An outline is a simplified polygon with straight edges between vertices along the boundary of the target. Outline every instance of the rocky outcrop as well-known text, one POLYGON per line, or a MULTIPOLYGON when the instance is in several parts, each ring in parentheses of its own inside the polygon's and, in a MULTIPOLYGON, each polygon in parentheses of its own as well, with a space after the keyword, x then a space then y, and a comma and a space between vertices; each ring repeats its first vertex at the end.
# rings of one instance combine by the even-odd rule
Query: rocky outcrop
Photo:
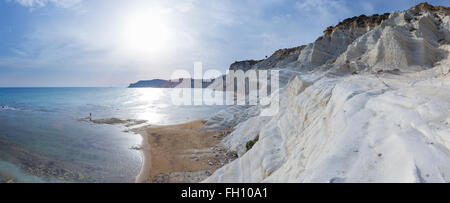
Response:
POLYGON ((335 26, 331 26, 327 28, 324 32, 324 36, 319 37, 318 41, 319 40, 323 39, 325 35, 326 36, 329 35, 338 29, 351 30, 360 29, 358 28, 369 29, 380 25, 382 21, 387 19, 389 17, 390 13, 386 13, 382 15, 380 15, 376 14, 371 16, 361 15, 346 19, 335 26))
POLYGON ((450 7, 440 6, 434 6, 425 2, 420 4, 419 4, 409 9, 409 11, 411 11, 417 14, 419 14, 425 12, 431 12, 438 13, 446 15, 450 15, 450 7))
POLYGON ((129 88, 144 88, 148 87, 155 88, 172 88, 179 84, 179 82, 175 83, 170 82, 170 81, 158 79, 153 79, 155 80, 142 80, 135 83, 130 84, 128 87, 129 88))
POLYGON ((264 70, 270 69, 278 67, 283 67, 283 66, 296 61, 300 53, 306 46, 301 46, 297 47, 278 50, 268 58, 254 65, 253 69, 264 70))
POLYGON ((434 66, 448 55, 448 51, 442 48, 443 41, 449 40, 449 16, 443 13, 437 13, 431 10, 420 10, 419 14, 414 8, 404 12, 395 12, 378 27, 368 32, 353 43, 347 47, 346 51, 340 55, 335 64, 353 71, 368 71, 373 72, 398 70, 402 72, 413 72, 427 69, 434 66))
POLYGON ((300 53, 306 46, 300 46, 298 47, 297 47, 282 49, 276 51, 269 57, 265 59, 261 60, 253 60, 241 61, 233 63, 230 67, 229 70, 241 70, 246 71, 252 69, 264 70, 271 69, 273 68, 282 66, 293 62, 296 61, 300 53))
POLYGON ((230 65, 229 71, 230 70, 234 71, 241 70, 246 71, 251 69, 254 65, 262 61, 263 60, 248 60, 244 61, 238 61, 230 65))
POLYGON ((299 65, 298 69, 310 70, 314 67, 321 66, 321 65, 334 63, 337 57, 346 51, 347 47, 351 44, 358 38, 373 29, 377 27, 391 15, 387 13, 382 15, 375 15, 368 17, 364 15, 347 19, 341 22, 337 25, 328 27, 324 32, 324 35, 318 38, 314 43, 308 44, 304 50, 300 54, 297 60, 299 65))
MULTIPOLYGON (((169 80, 153 79, 155 80, 143 80, 136 82, 138 83, 133 83, 128 86, 128 88, 193 88, 194 86, 195 81, 199 81, 195 79, 182 79, 184 78, 173 81, 169 80), (185 84, 187 83, 182 83, 187 80, 190 80, 190 82, 188 81, 186 86, 185 84)), ((202 85, 202 89, 207 87, 212 83, 215 81, 213 80, 209 82, 201 81, 202 85)))
POLYGON ((415 182, 450 182, 450 110, 450 45, 446 42, 450 41, 450 18, 448 14, 448 7, 437 7, 426 4, 420 4, 404 12, 394 12, 388 15, 354 18, 343 22, 326 32, 323 37, 301 49, 298 59, 286 65, 273 67, 282 71, 280 80, 288 80, 287 85, 280 85, 280 99, 272 98, 272 104, 266 107, 259 106, 245 109, 245 115, 252 115, 252 111, 258 115, 241 120, 238 124, 231 122, 235 116, 241 115, 239 111, 224 111, 207 121, 207 125, 213 126, 219 123, 228 123, 236 129, 222 141, 223 145, 239 154, 239 158, 215 172, 206 182, 415 182), (264 117, 257 113, 279 104, 279 111, 273 117, 264 117), (257 139, 251 149, 246 149, 246 143, 257 139))

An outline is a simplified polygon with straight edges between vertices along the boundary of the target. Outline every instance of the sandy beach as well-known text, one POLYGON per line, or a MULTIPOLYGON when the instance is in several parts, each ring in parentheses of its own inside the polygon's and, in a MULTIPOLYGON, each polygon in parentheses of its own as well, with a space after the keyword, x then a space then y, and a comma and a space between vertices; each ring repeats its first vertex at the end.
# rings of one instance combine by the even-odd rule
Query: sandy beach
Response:
POLYGON ((146 126, 132 130, 134 132, 139 134, 143 137, 142 144, 138 149, 142 151, 144 157, 144 161, 142 169, 139 175, 135 180, 139 183, 168 183, 191 182, 200 182, 209 176, 220 167, 236 158, 235 153, 228 153, 220 144, 221 139, 230 131, 216 131, 206 130, 202 120, 196 120, 182 124, 163 126, 146 126))

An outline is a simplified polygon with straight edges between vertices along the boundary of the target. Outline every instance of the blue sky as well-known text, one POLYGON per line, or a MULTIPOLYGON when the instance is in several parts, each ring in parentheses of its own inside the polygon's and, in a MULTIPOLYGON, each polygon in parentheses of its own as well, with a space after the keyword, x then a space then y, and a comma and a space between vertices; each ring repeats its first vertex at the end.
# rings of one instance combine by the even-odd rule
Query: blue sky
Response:
MULTIPOLYGON (((363 1, 339 0, 186 0, 6 0, 0 0, 0 86, 7 87, 62 86, 125 86, 129 83, 143 79, 168 78, 175 69, 192 69, 194 61, 202 61, 205 69, 214 69, 225 70, 234 61, 250 59, 261 59, 278 49, 297 46, 313 42, 327 26, 334 25, 346 18, 362 14, 368 15, 407 9, 421 2, 413 0, 385 0, 363 1)), ((450 6, 450 1, 438 0, 428 2, 434 5, 450 6)))

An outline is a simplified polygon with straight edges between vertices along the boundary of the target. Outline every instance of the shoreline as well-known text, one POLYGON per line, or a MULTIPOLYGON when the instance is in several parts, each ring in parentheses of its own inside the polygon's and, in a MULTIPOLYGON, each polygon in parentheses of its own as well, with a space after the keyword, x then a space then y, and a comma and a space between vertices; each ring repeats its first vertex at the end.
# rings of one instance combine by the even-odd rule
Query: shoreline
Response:
POLYGON ((142 136, 142 140, 139 149, 142 155, 143 160, 141 169, 135 180, 136 183, 193 183, 202 181, 211 175, 218 169, 237 158, 236 154, 227 151, 221 144, 221 140, 231 131, 223 130, 206 130, 203 120, 195 120, 179 124, 155 126, 151 125, 145 126, 133 129, 131 131, 142 136))
POLYGON ((141 146, 139 151, 141 155, 142 159, 142 165, 139 173, 135 178, 135 183, 144 183, 144 182, 146 179, 146 177, 150 176, 151 162, 151 156, 147 155, 150 153, 149 149, 150 145, 148 143, 148 139, 146 135, 140 133, 146 133, 144 132, 135 132, 135 133, 140 135, 142 139, 140 147, 141 146), (145 153, 144 151, 145 149, 145 153))

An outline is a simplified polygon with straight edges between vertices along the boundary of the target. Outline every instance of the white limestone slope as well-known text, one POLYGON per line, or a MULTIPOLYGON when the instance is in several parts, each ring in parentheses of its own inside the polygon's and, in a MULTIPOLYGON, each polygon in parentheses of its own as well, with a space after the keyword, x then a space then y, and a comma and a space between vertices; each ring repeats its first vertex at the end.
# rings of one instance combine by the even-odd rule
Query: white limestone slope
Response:
POLYGON ((408 14, 407 12, 394 12, 389 19, 385 21, 378 27, 370 31, 358 39, 348 47, 346 52, 337 59, 337 63, 342 64, 346 61, 357 61, 371 67, 369 69, 374 71, 383 70, 389 70, 398 69, 404 72, 418 71, 424 68, 432 67, 435 62, 441 60, 447 53, 443 51, 439 48, 439 40, 444 39, 446 35, 444 25, 437 22, 439 18, 434 17, 429 13, 424 13, 422 17, 417 20, 413 20, 408 24, 405 19, 408 14))
POLYGON ((281 89, 280 110, 275 116, 269 117, 258 116, 247 119, 236 126, 234 132, 224 139, 223 144, 231 150, 238 152, 239 158, 218 170, 204 182, 450 182, 450 61, 449 57, 450 45, 444 41, 450 41, 450 19, 448 15, 431 11, 422 11, 419 15, 410 11, 392 13, 380 26, 371 29, 352 40, 339 39, 339 44, 347 47, 339 54, 332 54, 328 57, 310 57, 315 45, 309 45, 299 55, 299 59, 288 68, 300 72, 281 89), (244 144, 258 136, 259 140, 248 152, 244 144), (313 68, 306 71, 304 63, 313 68))

